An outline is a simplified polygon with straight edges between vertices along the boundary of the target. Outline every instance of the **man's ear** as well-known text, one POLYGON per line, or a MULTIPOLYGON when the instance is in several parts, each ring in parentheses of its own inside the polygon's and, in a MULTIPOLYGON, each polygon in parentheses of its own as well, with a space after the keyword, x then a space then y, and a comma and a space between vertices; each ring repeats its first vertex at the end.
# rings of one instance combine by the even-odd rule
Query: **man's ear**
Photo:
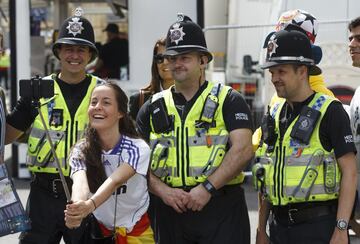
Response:
POLYGON ((204 55, 205 56, 201 56, 200 59, 200 65, 206 65, 208 62, 208 57, 204 55))
POLYGON ((308 66, 304 65, 300 65, 296 70, 296 73, 302 76, 307 76, 309 71, 309 70, 308 66))

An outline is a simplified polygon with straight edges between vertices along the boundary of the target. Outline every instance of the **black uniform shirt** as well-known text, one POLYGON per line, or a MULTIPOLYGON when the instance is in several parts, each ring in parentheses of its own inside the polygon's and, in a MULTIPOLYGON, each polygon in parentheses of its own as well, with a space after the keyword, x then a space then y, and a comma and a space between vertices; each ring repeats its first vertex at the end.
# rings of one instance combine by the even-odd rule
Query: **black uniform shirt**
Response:
POLYGON ((141 96, 140 92, 137 92, 130 96, 129 99, 129 114, 133 120, 136 120, 137 115, 142 105, 150 98, 152 94, 150 92, 144 91, 143 91, 141 96), (140 97, 143 96, 143 104, 140 104, 140 97))
MULTIPOLYGON (((334 148, 334 151, 336 158, 339 158, 347 153, 352 152, 357 153, 352 139, 350 140, 348 139, 352 137, 349 118, 341 103, 334 100, 329 106, 321 122, 319 130, 320 138, 321 143, 325 150, 330 151, 334 148)), ((291 109, 290 105, 286 103, 283 107, 280 114, 280 133, 282 137, 285 132, 285 130, 300 113, 302 107, 310 103, 315 95, 315 93, 302 102, 297 102, 293 103, 293 109, 291 109), (285 117, 285 112, 287 113, 285 117)))
MULTIPOLYGON (((232 89, 230 89, 224 101, 223 108, 223 115, 226 128, 229 132, 233 130, 243 128, 247 128, 253 130, 252 117, 249 108, 244 99, 240 93, 232 89)), ((193 98, 188 101, 186 101, 185 97, 180 93, 176 93, 172 88, 173 99, 178 112, 183 121, 184 121, 188 113, 193 105, 197 99, 208 85, 207 81, 206 80, 196 93, 193 98)), ((149 135, 151 130, 150 123, 150 104, 151 98, 141 107, 136 120, 139 133, 140 133, 145 140, 149 141, 149 135)))
MULTIPOLYGON (((20 98, 12 112, 6 117, 7 123, 17 129, 22 131, 26 131, 31 125, 34 121, 38 113, 37 109, 31 104, 31 100, 29 99, 20 98)), ((91 82, 91 76, 87 76, 84 80, 77 84, 69 84, 63 81, 56 77, 57 82, 63 95, 72 118, 73 118, 80 104, 85 96, 86 96, 87 90, 91 82)))

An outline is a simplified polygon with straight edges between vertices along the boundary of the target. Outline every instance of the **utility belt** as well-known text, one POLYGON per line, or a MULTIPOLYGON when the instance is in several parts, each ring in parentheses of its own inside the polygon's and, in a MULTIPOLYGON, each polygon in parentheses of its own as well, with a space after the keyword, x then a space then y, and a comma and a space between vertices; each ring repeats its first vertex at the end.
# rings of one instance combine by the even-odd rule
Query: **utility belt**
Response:
MULTIPOLYGON (((241 184, 234 184, 232 185, 226 185, 222 187, 217 190, 212 195, 212 197, 218 197, 231 194, 238 191, 238 190, 243 188, 241 188, 241 184)), ((197 185, 196 186, 192 186, 178 187, 181 189, 187 192, 188 192, 192 191, 190 190, 196 187, 197 185)))
MULTIPOLYGON (((46 191, 51 194, 54 198, 62 198, 66 199, 66 195, 60 178, 58 174, 42 173, 34 173, 33 175, 33 179, 32 184, 33 184, 46 191)), ((65 179, 71 193, 72 181, 69 177, 65 176, 65 179)))
POLYGON ((315 218, 329 215, 337 213, 338 201, 336 200, 332 200, 330 201, 321 202, 301 203, 291 204, 284 206, 273 206, 271 210, 274 216, 275 220, 279 223, 283 225, 288 226, 299 224, 306 222, 315 218))

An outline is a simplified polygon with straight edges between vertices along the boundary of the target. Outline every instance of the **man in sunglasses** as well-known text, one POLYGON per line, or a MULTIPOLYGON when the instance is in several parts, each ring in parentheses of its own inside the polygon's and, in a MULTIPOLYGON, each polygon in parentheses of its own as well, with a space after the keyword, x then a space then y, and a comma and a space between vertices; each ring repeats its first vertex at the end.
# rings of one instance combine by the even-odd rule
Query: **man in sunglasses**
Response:
POLYGON ((244 99, 239 93, 224 85, 207 81, 204 75, 206 66, 213 58, 207 48, 205 38, 201 28, 186 16, 179 14, 178 19, 170 28, 167 34, 165 57, 169 62, 168 66, 175 81, 174 87, 153 95, 151 99, 142 106, 137 118, 137 123, 140 134, 149 141, 152 148, 152 154, 150 166, 149 189, 155 196, 153 203, 155 207, 156 222, 160 243, 250 243, 250 230, 248 214, 243 190, 240 185, 245 177, 241 172, 253 155, 251 140, 252 130, 252 121, 249 109, 244 99))

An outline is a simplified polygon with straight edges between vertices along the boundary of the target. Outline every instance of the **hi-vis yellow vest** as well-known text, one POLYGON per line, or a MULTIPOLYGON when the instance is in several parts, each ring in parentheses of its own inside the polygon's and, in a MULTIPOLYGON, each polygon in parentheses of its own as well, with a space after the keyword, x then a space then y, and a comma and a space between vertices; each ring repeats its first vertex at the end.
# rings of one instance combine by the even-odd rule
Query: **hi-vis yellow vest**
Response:
POLYGON ((285 205, 292 203, 318 201, 326 201, 338 198, 341 176, 333 150, 329 152, 324 149, 321 143, 319 135, 319 130, 321 121, 328 107, 335 99, 321 93, 316 93, 314 97, 308 106, 321 112, 321 115, 312 134, 308 145, 303 144, 289 136, 299 116, 295 118, 284 134, 282 142, 280 138, 279 130, 280 112, 285 102, 275 104, 271 109, 271 114, 275 118, 277 139, 273 152, 266 152, 268 145, 264 144, 257 150, 257 163, 253 168, 253 173, 256 180, 262 180, 264 185, 262 190, 267 199, 274 205, 285 205), (256 172, 261 167, 264 173, 261 179, 258 176, 256 172))
MULTIPOLYGON (((221 85, 209 82, 207 87, 197 99, 189 112, 183 122, 175 106, 170 88, 154 95, 151 102, 153 102, 162 97, 164 98, 168 114, 174 116, 174 123, 173 130, 167 133, 155 133, 153 127, 150 136, 150 141, 152 152, 150 167, 153 174, 160 178, 163 182, 172 187, 179 187, 194 186, 205 181, 206 178, 219 167, 226 153, 229 134, 225 126, 222 111, 224 101, 230 87, 225 86, 221 86, 218 96, 218 101, 219 105, 214 116, 214 121, 213 126, 208 129, 202 128, 196 128, 195 124, 200 118, 206 97, 210 94, 214 86, 221 85)), ((241 173, 227 184, 237 184, 243 181, 244 176, 241 173)), ((151 126, 155 123, 151 117, 151 126)))
MULTIPOLYGON (((48 129, 53 143, 56 149, 56 153, 61 165, 62 170, 65 176, 69 176, 70 168, 66 160, 72 146, 78 140, 83 137, 86 128, 88 123, 88 117, 87 112, 90 101, 92 91, 99 81, 98 77, 92 76, 91 82, 89 86, 86 94, 76 112, 73 121, 61 91, 54 77, 52 76, 48 76, 43 79, 54 79, 54 97, 49 99, 40 99, 41 107, 41 111, 48 129), (51 125, 49 122, 51 117, 51 113, 54 109, 58 109, 62 110, 62 124, 58 126, 51 125)), ((52 155, 50 145, 46 137, 45 131, 39 115, 38 114, 34 121, 28 141, 28 148, 27 163, 29 170, 33 172, 56 173, 58 172, 55 160, 52 155)))

